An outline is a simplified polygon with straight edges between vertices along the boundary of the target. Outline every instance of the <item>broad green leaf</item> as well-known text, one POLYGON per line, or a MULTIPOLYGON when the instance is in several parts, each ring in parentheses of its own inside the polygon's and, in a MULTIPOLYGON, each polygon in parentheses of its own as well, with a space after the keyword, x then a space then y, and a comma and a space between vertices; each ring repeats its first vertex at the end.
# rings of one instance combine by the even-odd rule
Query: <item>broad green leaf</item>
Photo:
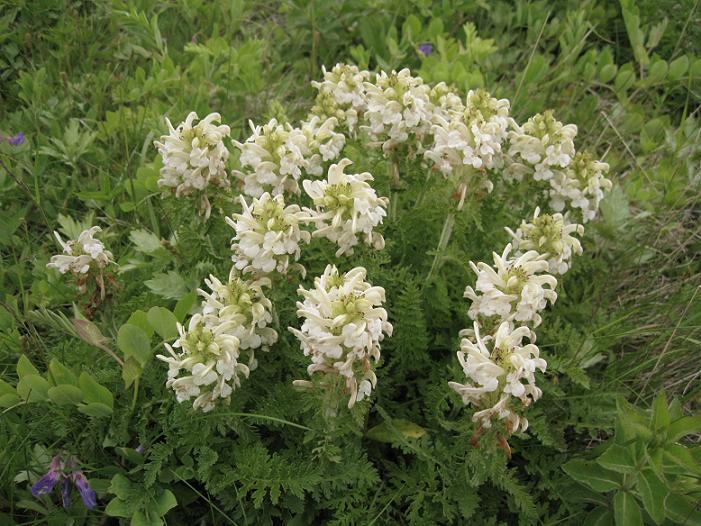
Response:
POLYGON ((663 456, 664 470, 673 470, 674 473, 701 473, 701 469, 689 449, 679 444, 666 444, 664 447, 663 456), (674 469, 675 465, 682 469, 674 469))
POLYGON ((127 500, 129 498, 132 485, 131 481, 123 475, 118 473, 112 477, 108 491, 123 500, 127 500))
POLYGON ((48 392, 50 385, 46 379, 37 374, 25 374, 19 381, 17 387, 17 394, 24 400, 31 402, 36 402, 48 400, 48 392))
POLYGON ((183 296, 188 293, 188 289, 184 279, 180 274, 174 271, 170 271, 167 273, 159 273, 154 275, 153 279, 145 281, 144 284, 155 294, 167 299, 179 299, 183 296))
POLYGON ((149 324, 147 313, 142 310, 135 310, 131 315, 127 321, 127 324, 134 325, 142 329, 150 339, 154 332, 154 330, 150 323, 149 324))
POLYGON ((177 501, 173 493, 169 490, 164 490, 155 500, 155 509, 160 516, 164 516, 169 510, 177 506, 177 501))
POLYGON ((596 491, 605 492, 621 488, 623 481, 622 475, 616 472, 604 468, 595 462, 576 459, 570 461, 563 465, 563 470, 571 477, 577 481, 587 485, 596 491))
POLYGON ((1 379, 0 380, 0 395, 12 394, 16 394, 16 389, 10 384, 1 379))
POLYGON ((670 80, 676 81, 682 78, 686 74, 689 67, 689 60, 686 55, 682 55, 674 60, 670 63, 668 75, 670 80))
POLYGON ((136 511, 132 516, 130 526, 161 526, 163 523, 162 519, 157 514, 153 513, 149 513, 149 510, 144 511, 136 511))
POLYGON ((197 303, 198 296, 195 292, 191 292, 186 294, 179 299, 174 309, 174 313, 178 321, 179 321, 181 324, 187 315, 197 303))
POLYGON ((8 393, 6 394, 0 394, 0 407, 4 408, 11 407, 22 401, 17 394, 13 393, 8 393))
POLYGON ((139 251, 148 254, 150 254, 162 248, 161 241, 158 236, 144 229, 132 230, 129 237, 135 247, 139 251))
POLYGON ((110 416, 113 412, 111 407, 102 403, 94 402, 86 404, 82 404, 78 406, 78 410, 82 413, 97 418, 110 416))
POLYGON ((109 516, 113 517, 130 518, 132 515, 131 511, 126 502, 118 497, 115 497, 108 503, 105 509, 105 513, 109 516))
POLYGON ((124 362, 124 365, 122 369, 122 378, 125 383, 125 389, 128 389, 135 380, 140 377, 142 371, 142 367, 136 359, 132 357, 128 357, 124 362))
POLYGON ((144 458, 142 454, 132 448, 118 447, 114 449, 117 453, 125 459, 135 464, 141 464, 144 462, 144 458))
POLYGON ((668 440, 671 442, 675 442, 687 435, 701 433, 701 415, 697 415, 695 416, 683 417, 671 423, 668 432, 668 440))
POLYGON ((397 433, 406 438, 420 438, 426 434, 426 430, 417 424, 407 420, 401 419, 393 419, 391 423, 385 422, 379 424, 368 430, 366 434, 367 438, 380 442, 388 443, 397 442, 397 433))
POLYGON ((77 386, 77 376, 69 369, 58 361, 57 359, 53 358, 49 364, 49 369, 50 377, 55 385, 68 385, 77 386))
POLYGON ((601 456, 596 459, 596 462, 605 468, 621 473, 631 473, 636 471, 635 460, 632 452, 629 447, 625 447, 612 443, 601 456))
POLYGON ((79 378, 79 386, 83 393, 83 401, 88 404, 93 403, 98 403, 106 405, 111 409, 113 406, 113 396, 109 389, 99 384, 92 376, 85 372, 82 372, 79 378))
POLYGON ((80 403, 83 398, 83 393, 78 387, 68 384, 62 384, 50 388, 48 391, 48 396, 51 401, 59 405, 75 405, 80 403))
POLYGON ((668 491, 661 479, 650 469, 645 469, 640 474, 637 480, 637 488, 644 506, 650 516, 656 524, 661 524, 665 517, 664 504, 668 491))
POLYGON ((142 366, 148 361, 151 356, 151 348, 150 339, 142 329, 134 325, 128 324, 124 324, 119 329, 117 339, 117 345, 126 357, 132 357, 142 366))
POLYGON ((701 526, 701 512, 698 508, 698 503, 695 499, 675 493, 670 493, 665 500, 665 508, 667 517, 677 523, 686 526, 701 526))
POLYGON ((599 73, 599 78, 602 83, 608 83, 615 78, 618 69, 615 64, 605 64, 601 69, 599 73))
POLYGON ((614 514, 616 526, 642 526, 643 524, 641 510, 633 495, 628 492, 622 491, 617 491, 614 497, 614 514))
POLYGON ((663 432, 670 425, 670 418, 666 396, 663 390, 657 396, 653 402, 652 409, 652 415, 651 422, 653 430, 657 432, 663 432))
POLYGON ((174 339, 178 336, 178 331, 176 326, 178 321, 175 315, 168 309, 161 307, 153 307, 147 312, 148 320, 150 324, 156 332, 163 340, 168 341, 174 339))
POLYGON ((652 63, 649 70, 648 75, 647 81, 650 83, 657 83, 662 82, 665 78, 668 71, 668 67, 667 63, 663 60, 657 60, 652 63))
POLYGON ((39 375, 39 372, 25 355, 21 355, 18 361, 16 368, 17 374, 20 379, 27 375, 39 375))

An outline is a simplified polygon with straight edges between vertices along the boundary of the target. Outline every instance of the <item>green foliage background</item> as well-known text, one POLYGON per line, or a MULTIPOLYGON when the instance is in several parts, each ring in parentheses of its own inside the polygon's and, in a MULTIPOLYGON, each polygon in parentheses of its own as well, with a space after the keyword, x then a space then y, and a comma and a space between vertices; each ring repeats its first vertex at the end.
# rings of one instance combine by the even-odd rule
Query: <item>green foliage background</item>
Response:
MULTIPOLYGON (((15 367, 23 355, 45 376, 53 359, 105 386, 115 400, 108 417, 48 401, 8 404, 0 412, 0 523, 111 524, 104 510, 137 524, 245 524, 595 524, 657 522, 646 502, 626 516, 640 494, 636 484, 625 482, 615 497, 561 468, 567 461, 598 458, 620 421, 616 411, 628 400, 644 416, 661 388, 676 399, 672 420, 696 411, 699 400, 700 252, 699 207, 701 167, 701 11, 693 0, 511 2, 471 0, 241 1, 137 1, 6 0, 0 13, 0 134, 26 133, 24 146, 0 145, 0 367, 6 395, 24 374, 15 367), (427 281, 451 190, 448 184, 405 169, 406 189, 391 196, 397 203, 385 227, 386 251, 358 253, 342 265, 367 267, 370 282, 385 287, 395 335, 384 342, 374 401, 329 422, 314 399, 292 390, 291 379, 306 377, 306 360, 285 327, 298 324, 294 304, 298 282, 281 283, 272 291, 281 339, 225 410, 196 415, 165 388, 166 367, 152 357, 145 360, 140 380, 126 389, 120 368, 96 343, 118 352, 118 330, 158 305, 184 316, 203 277, 212 272, 224 279, 230 266, 229 229, 221 218, 235 209, 234 201, 218 197, 210 223, 194 222, 195 210, 161 198, 154 185, 159 165, 152 141, 164 131, 163 115, 178 123, 189 112, 219 112, 237 140, 247 137, 249 118, 258 123, 273 116, 297 121, 310 110, 321 69, 345 60, 366 68, 410 68, 429 82, 445 81, 463 90, 483 85, 496 96, 509 98, 517 121, 546 109, 579 126, 578 147, 594 148, 610 165, 614 188, 602 205, 601 219, 587 226, 583 254, 559 285, 559 298, 538 329, 538 345, 548 353, 548 372, 538 380, 545 396, 529 410, 529 433, 511 438, 512 459, 489 436, 473 449, 471 416, 445 383, 462 375, 455 357, 458 330, 469 326, 463 288, 474 279, 467 262, 487 259, 508 240, 502 226, 516 226, 535 206, 521 190, 497 194, 459 217, 435 278, 427 281), (104 241, 127 271, 117 276, 120 287, 91 319, 104 339, 74 329, 75 290, 44 267, 56 249, 51 230, 79 231, 80 225, 101 224, 104 241), (77 503, 64 511, 56 498, 33 499, 28 489, 58 449, 77 455, 100 500, 92 513, 77 503), (425 58, 416 47, 432 42, 435 53, 425 58)), ((672 490, 691 499, 690 512, 665 520, 698 524, 698 427, 690 426, 681 484, 667 467, 661 476, 672 490)), ((378 195, 389 195, 387 168, 379 155, 349 147, 357 168, 376 174, 378 195)), ((333 257, 331 246, 316 240, 304 254, 309 283, 333 257)), ((152 335, 150 354, 161 347, 161 334, 152 335)))

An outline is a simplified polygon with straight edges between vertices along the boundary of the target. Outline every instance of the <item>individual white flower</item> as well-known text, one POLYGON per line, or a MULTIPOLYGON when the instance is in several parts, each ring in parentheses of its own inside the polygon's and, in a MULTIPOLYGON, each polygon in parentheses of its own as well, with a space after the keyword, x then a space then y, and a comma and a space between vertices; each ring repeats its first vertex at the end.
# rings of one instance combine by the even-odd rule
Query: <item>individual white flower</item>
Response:
POLYGON ((433 111, 432 105, 429 99, 430 87, 426 85, 420 77, 412 77, 409 69, 404 69, 397 73, 393 71, 388 75, 384 72, 378 74, 374 83, 366 82, 367 108, 364 117, 368 125, 366 127, 374 141, 381 141, 384 152, 391 152, 397 145, 410 141, 417 150, 421 149, 421 142, 426 134, 430 131, 430 127, 433 111))
POLYGON ((328 71, 322 65, 323 81, 312 81, 311 85, 319 91, 313 107, 311 113, 324 120, 331 117, 335 118, 340 126, 347 128, 349 132, 353 132, 358 119, 366 110, 367 102, 364 83, 370 78, 370 73, 366 71, 361 71, 354 65, 338 64, 328 71))
POLYGON ((334 118, 328 118, 323 121, 318 116, 312 116, 309 120, 301 124, 301 131, 305 135, 307 142, 307 156, 305 162, 305 170, 310 175, 319 176, 323 174, 323 163, 334 160, 338 158, 345 144, 345 136, 334 131, 338 121, 334 118))
POLYGON ((462 113, 443 116, 438 114, 434 115, 432 129, 434 140, 432 147, 425 152, 425 157, 433 161, 438 169, 447 176, 465 165, 479 170, 499 168, 504 164, 501 153, 502 143, 506 140, 509 123, 509 101, 505 99, 496 99, 483 89, 468 92, 465 106, 462 113))
POLYGON ((208 217, 211 209, 205 192, 209 186, 224 188, 229 185, 226 164, 229 153, 222 140, 231 133, 228 125, 216 125, 220 120, 220 115, 213 112, 198 122, 198 115, 192 111, 184 121, 175 129, 167 118, 166 119, 170 134, 161 136, 160 140, 154 142, 163 160, 163 166, 160 171, 159 187, 172 190, 177 197, 190 195, 196 192, 202 192, 202 210, 208 217))
POLYGON ((549 265, 548 272, 552 274, 563 274, 567 272, 573 254, 581 255, 582 247, 580 241, 571 234, 583 235, 584 229, 582 225, 569 222, 561 213, 551 214, 540 214, 540 208, 536 207, 531 223, 523 221, 516 232, 507 227, 506 229, 513 239, 514 248, 520 253, 533 250, 541 254, 545 254, 549 265))
POLYGON ((512 328, 511 323, 504 321, 498 328, 494 336, 481 337, 478 323, 474 322, 474 337, 461 339, 461 348, 457 356, 468 382, 464 384, 449 381, 449 386, 462 396, 463 403, 472 405, 481 410, 473 414, 473 421, 480 422, 483 427, 491 427, 493 418, 506 420, 507 429, 510 433, 528 428, 527 420, 514 412, 510 404, 513 398, 518 399, 522 408, 541 398, 541 391, 535 384, 535 370, 545 371, 547 363, 539 355, 539 348, 534 344, 535 334, 527 327, 512 328), (531 343, 522 346, 522 341, 525 336, 531 343))
POLYGON ((187 331, 178 323, 179 338, 172 344, 164 343, 169 356, 157 355, 159 359, 169 364, 168 379, 165 386, 174 389, 178 403, 189 400, 194 397, 193 408, 211 411, 220 399, 228 405, 233 390, 241 386, 241 377, 249 377, 249 367, 238 362, 239 354, 239 340, 231 334, 236 322, 230 320, 213 323, 200 314, 195 314, 190 320, 187 331))
POLYGON ((63 274, 70 273, 77 276, 86 274, 92 269, 100 271, 106 268, 109 264, 114 263, 113 254, 105 248, 103 243, 93 236, 102 230, 97 225, 81 232, 77 239, 64 242, 58 232, 54 231, 54 235, 63 249, 63 254, 52 256, 46 268, 54 268, 63 274))
POLYGON ((550 204, 555 211, 563 210, 567 202, 572 208, 579 208, 584 222, 594 219, 597 214, 600 203, 604 196, 604 191, 612 189, 612 182, 604 176, 609 171, 609 164, 596 160, 590 152, 577 152, 572 162, 566 169, 556 172, 554 177, 550 181, 551 188, 550 193, 551 198, 550 204))
POLYGON ((502 321, 532 322, 536 328, 541 322, 539 312, 545 308, 548 302, 554 303, 558 294, 553 290, 557 284, 557 280, 549 274, 544 274, 549 268, 547 256, 531 250, 513 259, 508 258, 513 246, 509 243, 501 256, 493 252, 494 268, 482 262, 476 264, 469 262, 477 276, 476 291, 470 285, 466 288, 464 296, 473 302, 467 314, 475 321, 481 316, 486 318, 497 317, 502 321))
POLYGON ((340 246, 335 255, 353 254, 353 247, 362 241, 378 249, 384 248, 384 238, 378 233, 372 231, 385 218, 388 199, 384 197, 379 197, 367 181, 373 181, 371 173, 345 174, 344 169, 352 163, 349 159, 344 159, 329 168, 327 180, 315 181, 307 180, 303 181, 303 187, 316 206, 316 210, 305 208, 310 220, 314 222, 316 229, 312 235, 316 237, 325 237, 340 246))
POLYGON ((514 123, 514 129, 509 133, 510 147, 508 152, 513 162, 508 171, 512 177, 519 179, 526 173, 532 173, 535 180, 551 180, 557 171, 568 166, 572 161, 575 155, 574 139, 577 133, 577 127, 573 124, 564 125, 555 119, 552 110, 531 117, 521 128, 514 123))
POLYGON ((307 290, 300 286, 299 292, 305 300, 297 303, 297 316, 305 318, 300 330, 290 327, 290 331, 300 340, 305 356, 311 356, 312 363, 307 370, 310 375, 319 372, 343 377, 347 391, 350 395, 348 408, 369 395, 378 382, 373 368, 380 357, 380 342, 392 333, 392 326, 387 320, 387 311, 380 306, 386 301, 383 287, 373 286, 365 280, 367 270, 362 267, 357 267, 344 274, 340 274, 335 266, 329 264, 321 277, 314 278, 314 289, 307 290))
POLYGON ((248 173, 235 172, 236 176, 244 182, 243 192, 250 196, 259 197, 265 192, 270 192, 274 196, 287 192, 295 194, 299 193, 298 181, 306 164, 305 155, 310 154, 306 137, 302 131, 289 125, 279 124, 276 119, 271 119, 268 123, 262 126, 256 126, 250 122, 253 133, 244 143, 232 141, 241 150, 240 161, 244 167, 248 167, 253 171, 248 173))
POLYGON ((232 241, 233 259, 236 269, 250 272, 269 273, 275 271, 285 274, 292 263, 300 258, 300 242, 308 243, 311 237, 310 233, 299 228, 299 223, 304 214, 297 205, 286 206, 282 195, 272 196, 266 192, 259 198, 253 199, 250 207, 243 196, 239 196, 243 209, 242 213, 233 215, 233 219, 227 217, 226 221, 237 232, 232 241))

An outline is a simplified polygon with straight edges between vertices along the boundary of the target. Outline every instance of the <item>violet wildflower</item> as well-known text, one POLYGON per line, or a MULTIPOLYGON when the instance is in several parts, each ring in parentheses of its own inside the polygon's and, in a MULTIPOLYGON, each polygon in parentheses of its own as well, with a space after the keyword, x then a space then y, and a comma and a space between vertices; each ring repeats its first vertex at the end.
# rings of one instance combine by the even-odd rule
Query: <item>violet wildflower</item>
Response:
POLYGON ((53 457, 52 462, 51 460, 49 471, 32 486, 31 491, 35 497, 39 497, 51 492, 61 475, 61 460, 58 455, 53 457))
POLYGON ((8 143, 13 146, 18 146, 24 143, 25 141, 25 136, 23 132, 20 132, 15 135, 7 138, 8 143))
POLYGON ((431 55, 433 52, 433 44, 429 43, 423 43, 418 46, 418 50, 422 55, 427 56, 431 55))
POLYGON ((70 498, 71 488, 70 480, 64 475, 61 486, 61 490, 62 502, 64 508, 68 508, 70 506, 71 500, 70 498))
POLYGON ((74 471, 72 474, 72 478, 79 492, 85 506, 89 509, 94 508, 97 504, 95 491, 91 488, 87 479, 81 471, 74 471))

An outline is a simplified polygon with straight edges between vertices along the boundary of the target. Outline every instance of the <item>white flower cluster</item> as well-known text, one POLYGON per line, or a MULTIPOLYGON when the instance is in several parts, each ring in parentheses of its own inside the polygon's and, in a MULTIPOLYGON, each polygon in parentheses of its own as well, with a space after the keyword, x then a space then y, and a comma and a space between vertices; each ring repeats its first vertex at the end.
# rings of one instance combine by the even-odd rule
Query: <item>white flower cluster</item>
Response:
POLYGON ((77 276, 87 274, 91 269, 101 271, 114 261, 112 253, 104 248, 104 244, 93 236, 102 230, 99 226, 94 226, 81 232, 76 240, 63 241, 59 233, 54 230, 54 235, 63 249, 63 253, 51 257, 47 267, 56 269, 62 274, 70 273, 77 276))
POLYGON ((473 302, 467 314, 474 320, 497 317, 498 321, 529 323, 536 327, 542 322, 539 312, 547 306, 547 302, 554 303, 558 295, 554 290, 558 281, 552 276, 546 273, 549 267, 547 256, 531 250, 514 258, 508 258, 513 246, 509 243, 501 256, 493 252, 494 268, 483 262, 476 264, 470 262, 471 267, 477 275, 476 290, 469 286, 465 290, 464 296, 473 302))
MULTIPOLYGON (((509 101, 505 99, 498 100, 482 89, 468 92, 465 108, 460 113, 448 112, 445 116, 438 114, 434 115, 434 124, 432 128, 435 143, 424 154, 425 158, 430 159, 443 174, 448 175, 465 166, 480 170, 497 168, 503 166, 503 159, 501 154, 502 146, 507 137, 509 124, 509 101)), ((447 99, 444 103, 450 103, 447 99)))
MULTIPOLYGON (((371 285, 365 281, 366 268, 357 267, 344 274, 340 274, 335 266, 329 264, 321 277, 315 278, 313 289, 309 290, 300 287, 299 292, 305 300, 297 303, 297 316, 305 318, 300 330, 290 327, 290 331, 299 339, 305 355, 311 357, 312 363, 307 369, 310 376, 317 372, 329 375, 339 375, 344 379, 346 390, 350 395, 347 407, 352 408, 355 403, 369 396, 378 381, 373 369, 380 357, 380 342, 392 333, 392 326, 387 320, 387 311, 381 307, 385 300, 385 292, 383 288, 371 285)), ((311 382, 299 380, 294 382, 296 386, 311 387, 311 382)))
POLYGON ((609 164, 597 160, 588 152, 577 152, 571 164, 565 169, 556 173, 555 177, 551 180, 550 205, 556 211, 562 211, 568 202, 571 207, 580 209, 584 223, 595 218, 601 201, 604 196, 604 190, 612 189, 612 182, 604 176, 609 170, 609 164))
POLYGON ((307 122, 302 124, 302 128, 294 128, 289 123, 284 125, 273 119, 263 126, 256 126, 250 123, 253 133, 244 143, 232 141, 241 150, 240 161, 243 166, 250 169, 246 172, 235 172, 236 176, 244 182, 243 193, 253 197, 258 197, 269 191, 274 197, 283 193, 300 194, 298 181, 302 176, 303 170, 307 175, 320 176, 323 172, 322 162, 333 160, 338 157, 345 143, 345 135, 333 131, 337 123, 336 118, 328 118, 323 121, 318 117, 313 117, 307 122))
POLYGON ((174 390, 179 403, 195 398, 192 408, 210 412, 219 401, 228 404, 233 391, 240 386, 242 377, 248 378, 250 372, 258 366, 254 353, 256 349, 266 350, 278 340, 277 332, 269 325, 272 321, 272 304, 262 291, 262 287, 271 285, 268 279, 246 280, 233 267, 230 272, 228 282, 224 283, 212 275, 204 281, 209 291, 197 290, 204 298, 201 305, 201 312, 192 316, 186 330, 178 323, 179 337, 172 346, 165 342, 168 356, 160 355, 156 356, 170 365, 166 385, 174 390), (241 354, 245 352, 247 364, 242 363, 241 354))
POLYGON ((179 337, 173 345, 164 344, 170 356, 156 355, 160 359, 169 364, 168 379, 165 386, 174 389, 178 403, 189 400, 194 397, 193 408, 206 412, 211 411, 220 399, 229 404, 232 391, 241 386, 241 377, 248 377, 250 372, 249 367, 239 362, 240 340, 231 333, 237 323, 233 320, 220 320, 216 323, 201 314, 194 314, 186 330, 178 323, 179 337))
POLYGON ((262 278, 255 280, 246 280, 241 276, 236 267, 232 267, 229 275, 228 282, 223 282, 211 274, 204 282, 210 292, 198 288, 198 292, 204 297, 202 305, 202 312, 208 323, 211 319, 218 325, 218 320, 235 322, 231 332, 239 341, 239 347, 241 351, 250 351, 249 368, 254 369, 255 359, 253 351, 259 348, 266 352, 278 340, 278 333, 270 326, 272 322, 272 302, 263 294, 262 286, 270 287, 271 283, 268 278, 262 278))
POLYGON ((534 251, 547 256, 548 272, 552 274, 565 274, 569 268, 570 261, 573 254, 581 255, 582 249, 580 241, 571 234, 583 235, 584 229, 582 225, 574 223, 570 223, 566 217, 559 213, 553 214, 540 214, 540 208, 536 207, 531 223, 523 221, 516 232, 507 227, 506 231, 512 236, 514 247, 519 254, 525 251, 534 251))
POLYGON ((173 190, 177 197, 190 195, 196 192, 202 192, 202 210, 208 218, 211 209, 206 194, 209 186, 225 187, 229 184, 226 168, 229 153, 222 140, 230 134, 230 126, 214 124, 220 122, 220 115, 213 112, 198 122, 198 115, 192 111, 184 121, 175 129, 167 118, 166 119, 170 134, 161 136, 160 141, 153 141, 163 159, 163 166, 160 171, 159 187, 173 190))
POLYGON ((369 81, 371 74, 367 71, 360 71, 357 66, 338 64, 328 72, 322 65, 323 77, 322 82, 312 81, 311 85, 319 91, 313 107, 311 113, 323 120, 330 118, 335 118, 339 124, 352 133, 357 125, 359 117, 363 115, 367 107, 365 88, 365 82, 369 81))
POLYGON ((509 154, 513 159, 514 163, 510 168, 512 175, 519 179, 524 173, 532 173, 535 180, 549 180, 553 178, 557 170, 567 167, 571 162, 575 155, 574 139, 577 133, 577 127, 573 124, 564 125, 554 118, 552 111, 548 110, 541 114, 537 114, 529 119, 523 126, 519 126, 514 123, 514 129, 509 134, 510 143, 509 154))
POLYGON ((243 196, 239 196, 243 209, 242 213, 233 215, 233 219, 227 217, 226 222, 235 230, 236 234, 232 241, 233 259, 236 268, 245 272, 269 273, 275 271, 285 274, 290 266, 290 258, 294 262, 300 258, 300 242, 308 243, 311 237, 310 233, 299 228, 299 224, 305 215, 296 204, 286 206, 282 195, 272 196, 266 192, 258 198, 253 199, 250 207, 243 196))
POLYGON ((528 420, 519 414, 515 409, 521 410, 539 399, 542 393, 535 383, 535 370, 545 371, 547 363, 539 357, 539 350, 535 343, 535 335, 528 327, 522 326, 514 329, 509 322, 501 323, 493 336, 481 337, 479 327, 479 323, 475 322, 473 335, 461 339, 461 348, 457 355, 468 383, 449 382, 449 386, 460 394, 465 404, 471 404, 480 410, 473 414, 473 421, 478 422, 485 428, 491 427, 493 419, 504 420, 508 433, 527 430, 528 420), (522 345, 523 337, 530 339, 530 343, 522 345))
POLYGON ((434 110, 429 99, 430 87, 424 83, 420 77, 413 77, 408 69, 403 69, 398 72, 392 71, 389 75, 382 71, 377 75, 374 83, 366 82, 365 86, 367 99, 367 108, 364 116, 367 123, 366 128, 373 140, 381 142, 384 152, 390 152, 399 144, 409 141, 416 142, 417 148, 421 149, 421 142, 426 134, 430 131, 430 125, 434 110))
POLYGON ((336 256, 353 253, 353 247, 359 243, 359 235, 364 239, 365 243, 379 250, 384 247, 384 238, 372 229, 382 222, 386 214, 388 199, 384 197, 377 197, 375 190, 365 181, 373 181, 371 173, 345 174, 343 170, 353 162, 345 158, 337 164, 331 165, 326 180, 316 181, 307 180, 303 181, 304 190, 312 199, 316 207, 315 211, 306 207, 305 211, 309 214, 308 220, 314 221, 316 229, 312 235, 316 237, 324 237, 339 245, 336 256))

